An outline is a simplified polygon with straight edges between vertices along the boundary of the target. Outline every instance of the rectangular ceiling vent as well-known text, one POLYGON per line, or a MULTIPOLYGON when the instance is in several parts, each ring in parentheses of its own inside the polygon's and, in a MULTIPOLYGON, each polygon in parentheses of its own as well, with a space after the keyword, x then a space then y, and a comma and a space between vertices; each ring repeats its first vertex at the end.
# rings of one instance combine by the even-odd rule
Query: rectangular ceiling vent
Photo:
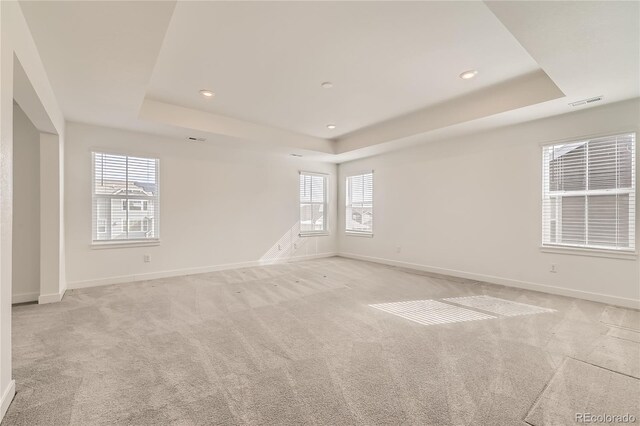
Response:
POLYGON ((596 96, 598 97, 594 97, 574 102, 568 104, 571 106, 574 107, 581 106, 600 101, 603 99, 603 96, 596 96))
POLYGON ((191 141, 195 141, 202 142, 206 141, 206 139, 201 137, 200 138, 192 137, 187 137, 187 140, 191 141))

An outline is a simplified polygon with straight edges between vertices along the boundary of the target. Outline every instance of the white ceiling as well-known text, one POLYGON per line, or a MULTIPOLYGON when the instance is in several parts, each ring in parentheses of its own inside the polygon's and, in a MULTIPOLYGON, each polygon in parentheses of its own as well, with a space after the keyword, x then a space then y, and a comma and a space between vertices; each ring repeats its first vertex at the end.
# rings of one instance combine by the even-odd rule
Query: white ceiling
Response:
POLYGON ((467 132, 571 112, 570 101, 603 94, 602 104, 640 96, 640 2, 177 2, 20 2, 61 106, 68 120, 139 130, 183 138, 191 134, 208 137, 209 142, 245 145, 276 152, 300 152, 323 160, 339 162, 394 149, 443 135, 467 132), (473 68, 480 71, 475 80, 459 80, 458 73, 473 68), (215 91, 216 97, 206 100, 197 93, 203 87, 215 91), (321 89, 322 81, 333 81, 333 89, 321 89), (325 126, 333 122, 339 127, 331 132, 325 126))
POLYGON ((59 104, 67 120, 117 127, 135 127, 138 121, 137 117, 168 25, 175 7, 175 2, 24 1, 20 4, 37 46, 59 104))
POLYGON ((567 95, 566 103, 594 96, 605 95, 609 101, 640 96, 640 2, 598 1, 521 2, 517 3, 493 1, 487 5, 554 81, 567 95))
POLYGON ((177 4, 147 92, 147 97, 165 102, 225 115, 323 138, 333 138, 394 117, 399 116, 538 69, 538 65, 482 2, 376 2, 372 3, 294 2, 189 2, 177 4), (458 78, 459 73, 472 68, 480 71, 478 78, 466 81, 458 78), (203 88, 210 88, 217 94, 213 100, 203 99, 197 92, 203 88), (320 87, 323 81, 331 81, 335 86, 328 90, 320 87), (339 126, 333 131, 326 128, 329 122, 339 126))

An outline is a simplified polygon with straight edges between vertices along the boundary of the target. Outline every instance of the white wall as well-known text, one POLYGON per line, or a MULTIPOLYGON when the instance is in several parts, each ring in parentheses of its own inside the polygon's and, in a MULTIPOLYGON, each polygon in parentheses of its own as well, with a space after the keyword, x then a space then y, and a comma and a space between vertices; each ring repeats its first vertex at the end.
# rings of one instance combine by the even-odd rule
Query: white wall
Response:
POLYGON ((640 268, 638 259, 627 260, 541 252, 541 143, 589 135, 637 130, 640 126, 640 103, 638 99, 455 139, 438 142, 340 165, 340 230, 344 228, 344 177, 368 169, 374 169, 374 238, 347 236, 339 232, 339 252, 343 254, 395 264, 410 264, 423 269, 499 283, 631 306, 638 306, 640 297, 640 268), (550 273, 550 264, 557 264, 557 273, 550 273))
POLYGON ((336 200, 335 187, 336 165, 306 161, 299 158, 272 155, 245 150, 238 147, 226 148, 211 142, 195 142, 74 123, 67 123, 65 164, 67 279, 69 288, 73 288, 197 272, 237 265, 335 253, 336 200), (100 249, 91 248, 91 150, 146 155, 160 158, 160 246, 100 249), (295 231, 298 220, 298 170, 330 173, 330 236, 300 238, 295 231), (143 263, 145 253, 151 256, 151 263, 143 263), (276 249, 279 242, 283 250, 276 249))
MULTIPOLYGON (((36 47, 18 3, 13 1, 0 1, 0 8, 0 420, 4 414, 15 393, 15 383, 12 379, 11 366, 11 320, 12 276, 13 168, 13 109, 14 87, 18 98, 25 100, 33 96, 35 100, 28 105, 39 104, 52 126, 44 131, 54 131, 58 136, 58 147, 61 152, 64 146, 64 118, 53 93, 36 47), (14 79, 16 67, 25 72, 24 79, 14 79), (22 93, 27 81, 30 93, 22 93), (18 62, 22 66, 15 67, 18 62)), ((56 282, 58 294, 64 291, 64 279, 56 282)), ((57 249, 64 247, 63 235, 59 235, 57 249)), ((58 250, 58 261, 63 262, 64 253, 58 250)), ((57 187, 58 201, 64 195, 57 187)), ((64 225, 58 222, 58 227, 64 225)))
POLYGON ((40 132, 40 204, 41 210, 40 221, 40 261, 40 295, 38 299, 39 304, 60 302, 66 289, 65 263, 64 254, 65 250, 64 233, 64 184, 63 180, 64 176, 64 144, 61 144, 58 136, 53 134, 40 132))
POLYGON ((12 270, 13 276, 12 303, 35 302, 40 294, 40 133, 18 105, 14 103, 13 132, 14 139, 13 154, 14 171, 13 182, 13 251, 12 270))

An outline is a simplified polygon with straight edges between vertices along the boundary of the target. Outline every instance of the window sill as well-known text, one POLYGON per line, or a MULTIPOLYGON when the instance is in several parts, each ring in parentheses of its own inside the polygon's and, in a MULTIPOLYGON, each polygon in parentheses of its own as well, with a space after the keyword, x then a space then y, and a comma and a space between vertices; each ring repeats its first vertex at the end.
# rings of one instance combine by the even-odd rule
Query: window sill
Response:
POLYGON ((540 251, 544 253, 548 253, 570 255, 596 257, 628 260, 638 260, 638 253, 631 251, 620 251, 601 249, 595 249, 566 246, 540 246, 540 251))
POLYGON ((298 233, 299 237, 311 237, 324 236, 328 236, 330 235, 329 232, 309 232, 305 233, 298 233))
POLYGON ((135 241, 99 242, 93 242, 90 247, 93 249, 104 249, 127 248, 155 246, 160 246, 160 240, 141 241, 137 240, 135 241))
POLYGON ((366 237, 371 238, 373 237, 373 233, 358 232, 346 231, 345 230, 345 235, 349 236, 362 237, 366 237))

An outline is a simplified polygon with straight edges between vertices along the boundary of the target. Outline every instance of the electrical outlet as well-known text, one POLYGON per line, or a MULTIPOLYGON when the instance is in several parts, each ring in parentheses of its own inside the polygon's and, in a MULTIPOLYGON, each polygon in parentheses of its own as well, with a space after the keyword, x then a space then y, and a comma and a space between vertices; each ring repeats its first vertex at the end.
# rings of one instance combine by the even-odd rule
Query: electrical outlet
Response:
POLYGON ((396 253, 401 253, 401 246, 396 246, 396 253))
POLYGON ((143 258, 144 263, 150 263, 151 259, 151 256, 149 254, 145 254, 143 258))
POLYGON ((281 251, 282 249, 282 248, 281 244, 278 244, 278 251, 281 251))
POLYGON ((297 243, 294 243, 293 245, 295 250, 296 249, 299 247, 297 247, 297 243))
POLYGON ((551 264, 550 269, 549 273, 550 272, 552 273, 556 273, 558 272, 557 269, 557 265, 555 264, 551 264))

